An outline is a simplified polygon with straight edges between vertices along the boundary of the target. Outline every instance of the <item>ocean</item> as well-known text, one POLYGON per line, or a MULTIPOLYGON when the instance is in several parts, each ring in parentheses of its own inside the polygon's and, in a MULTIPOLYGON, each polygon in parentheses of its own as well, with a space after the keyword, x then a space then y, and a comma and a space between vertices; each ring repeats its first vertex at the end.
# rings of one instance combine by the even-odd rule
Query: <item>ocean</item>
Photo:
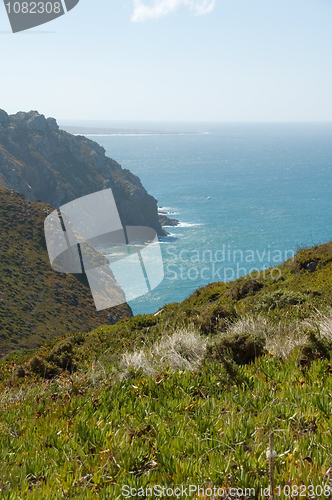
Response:
POLYGON ((141 129, 153 133, 139 133, 139 124, 121 125, 131 132, 87 136, 104 147, 106 154, 137 175, 148 192, 158 200, 158 205, 172 217, 179 219, 181 226, 165 228, 171 235, 160 238, 164 267, 164 278, 160 285, 145 295, 129 302, 134 314, 153 313, 168 303, 182 301, 196 289, 216 281, 228 281, 252 272, 256 276, 292 257, 299 248, 332 240, 332 123, 239 123, 201 124, 158 123, 141 125, 141 129))

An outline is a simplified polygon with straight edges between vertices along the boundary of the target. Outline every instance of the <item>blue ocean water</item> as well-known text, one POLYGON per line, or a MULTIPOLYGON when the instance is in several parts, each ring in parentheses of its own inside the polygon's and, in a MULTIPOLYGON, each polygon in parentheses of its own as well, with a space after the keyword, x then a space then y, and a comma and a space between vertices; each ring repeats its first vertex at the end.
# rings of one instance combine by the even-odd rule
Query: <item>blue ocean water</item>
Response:
POLYGON ((166 228, 171 234, 160 239, 164 264, 165 277, 161 284, 151 292, 130 302, 134 314, 155 312, 166 303, 181 301, 199 287, 215 281, 229 281, 257 269, 261 271, 277 265, 293 255, 300 246, 324 243, 332 239, 332 123, 286 124, 232 124, 155 124, 156 129, 182 131, 182 134, 153 134, 88 136, 106 148, 106 154, 140 177, 143 186, 158 200, 158 205, 181 222, 179 227, 166 228))

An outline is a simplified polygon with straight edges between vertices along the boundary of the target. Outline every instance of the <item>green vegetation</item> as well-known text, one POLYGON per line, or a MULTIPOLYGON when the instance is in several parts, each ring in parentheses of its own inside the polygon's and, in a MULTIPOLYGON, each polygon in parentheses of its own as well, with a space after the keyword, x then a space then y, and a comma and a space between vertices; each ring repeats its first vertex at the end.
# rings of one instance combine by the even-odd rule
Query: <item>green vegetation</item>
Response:
POLYGON ((1 499, 122 499, 122 487, 126 485, 133 488, 186 484, 227 487, 256 488, 256 498, 261 498, 261 488, 269 487, 267 451, 270 431, 274 432, 276 457, 274 474, 276 486, 325 486, 329 480, 328 471, 332 458, 332 366, 332 242, 318 247, 301 250, 295 257, 281 266, 278 280, 268 272, 260 278, 245 277, 231 283, 215 283, 198 290, 183 302, 166 305, 159 315, 141 315, 120 321, 113 326, 102 326, 85 334, 72 332, 50 341, 38 350, 12 352, 1 360, 0 409, 1 468, 0 473, 1 499))
MULTIPOLYGON (((331 413, 332 367, 322 354, 309 365, 301 364, 301 353, 296 348, 286 361, 268 352, 249 364, 239 364, 230 351, 211 360, 212 345, 204 353, 205 337, 201 342, 200 363, 196 355, 194 370, 184 365, 191 351, 184 341, 178 351, 177 369, 159 365, 159 369, 149 376, 144 373, 145 363, 120 375, 97 362, 70 374, 65 372, 53 379, 46 380, 9 360, 3 367, 7 370, 0 397, 1 417, 1 497, 6 499, 121 498, 121 488, 125 485, 135 488, 159 485, 193 484, 255 488, 258 496, 261 487, 268 487, 268 463, 266 457, 269 433, 273 430, 275 435, 276 464, 275 477, 277 485, 324 485, 328 479, 324 476, 330 464, 331 446, 331 413), (183 356, 183 369, 179 369, 181 351, 183 356)), ((196 351, 201 337, 196 333, 196 351)))

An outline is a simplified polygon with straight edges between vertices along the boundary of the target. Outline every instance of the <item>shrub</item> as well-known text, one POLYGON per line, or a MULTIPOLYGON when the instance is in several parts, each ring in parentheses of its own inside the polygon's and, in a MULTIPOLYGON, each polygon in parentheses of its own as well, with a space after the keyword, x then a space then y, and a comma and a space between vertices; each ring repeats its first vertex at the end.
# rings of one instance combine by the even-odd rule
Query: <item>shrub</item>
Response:
POLYGON ((218 304, 210 308, 205 309, 194 321, 195 326, 199 328, 201 333, 205 335, 226 330, 229 324, 231 319, 235 318, 235 313, 226 309, 225 307, 220 304, 218 304))
POLYGON ((27 366, 28 370, 32 372, 37 375, 39 375, 45 378, 51 378, 59 374, 60 372, 59 368, 55 365, 51 363, 48 363, 46 360, 39 356, 34 356, 28 361, 27 366))
POLYGON ((207 348, 206 359, 210 361, 216 361, 223 362, 230 358, 235 361, 236 364, 248 364, 254 361, 258 357, 266 353, 265 347, 266 339, 262 334, 255 334, 247 332, 237 333, 239 332, 228 332, 221 335, 212 343, 207 348))
POLYGON ((291 305, 295 305, 303 303, 306 299, 305 295, 299 292, 294 292, 290 290, 277 290, 277 291, 270 293, 264 295, 256 304, 256 310, 264 310, 278 308, 283 308, 291 305))
POLYGON ((19 378, 24 378, 26 374, 26 372, 23 366, 21 366, 21 365, 17 367, 15 375, 19 378))
POLYGON ((328 359, 331 357, 332 349, 332 312, 331 310, 325 314, 317 311, 311 318, 303 322, 302 327, 304 327, 303 331, 305 335, 306 341, 300 350, 300 364, 306 366, 310 366, 315 359, 328 359))
POLYGON ((242 284, 238 284, 236 283, 231 287, 230 292, 231 297, 235 300, 240 300, 245 298, 250 295, 254 295, 258 292, 263 288, 263 284, 253 279, 249 279, 251 280, 246 281, 242 284))
POLYGON ((53 363, 58 367, 62 369, 71 370, 73 369, 73 360, 72 356, 73 346, 73 338, 69 338, 64 340, 59 341, 53 348, 46 361, 53 363))
POLYGON ((46 364, 44 359, 38 356, 33 356, 29 361, 27 365, 29 370, 36 374, 40 375, 44 375, 46 372, 46 364))
POLYGON ((319 335, 319 334, 316 330, 312 329, 307 331, 307 341, 300 349, 300 356, 299 363, 303 366, 310 367, 313 361, 319 359, 329 359, 331 355, 332 349, 332 343, 331 339, 325 338, 319 335))

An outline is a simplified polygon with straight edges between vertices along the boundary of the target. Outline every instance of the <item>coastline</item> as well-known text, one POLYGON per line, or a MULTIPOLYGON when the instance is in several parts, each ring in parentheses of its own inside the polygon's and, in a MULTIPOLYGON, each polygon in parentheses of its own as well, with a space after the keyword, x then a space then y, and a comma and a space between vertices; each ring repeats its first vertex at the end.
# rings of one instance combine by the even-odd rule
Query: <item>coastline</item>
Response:
POLYGON ((158 217, 160 225, 164 228, 165 227, 175 227, 180 225, 180 223, 178 219, 167 217, 173 213, 167 210, 162 207, 158 207, 158 217))

